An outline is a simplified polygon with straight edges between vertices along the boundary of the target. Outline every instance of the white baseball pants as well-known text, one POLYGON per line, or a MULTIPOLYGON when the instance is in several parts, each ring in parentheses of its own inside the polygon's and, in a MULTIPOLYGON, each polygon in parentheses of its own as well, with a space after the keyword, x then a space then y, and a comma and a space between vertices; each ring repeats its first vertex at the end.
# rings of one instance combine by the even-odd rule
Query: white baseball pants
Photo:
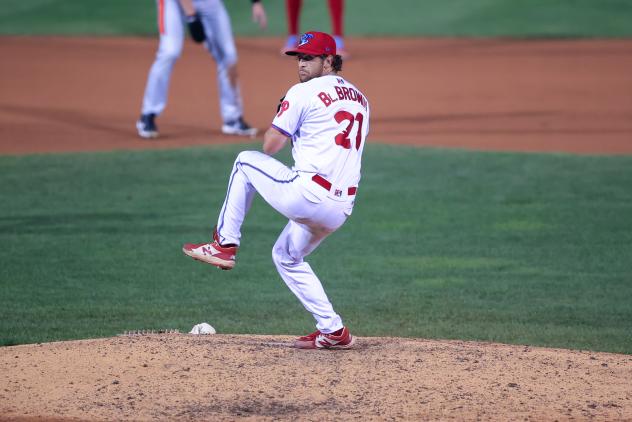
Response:
MULTIPOLYGON (((222 0, 194 0, 194 7, 200 15, 206 34, 205 46, 215 60, 217 67, 217 78, 221 115, 224 122, 234 121, 243 115, 243 109, 241 96, 238 85, 232 85, 229 75, 229 68, 237 64, 237 53, 229 17, 222 0)), ((175 63, 181 54, 185 36, 185 17, 178 0, 156 0, 158 5, 158 22, 160 34, 160 41, 155 60, 150 69, 144 95, 142 107, 142 114, 160 114, 166 107, 170 77, 175 63)))
POLYGON ((318 329, 324 333, 331 333, 343 327, 341 318, 335 311, 324 290, 320 281, 304 258, 308 255, 330 234, 340 227, 351 213, 353 206, 353 196, 333 197, 323 188, 311 180, 313 174, 294 171, 275 159, 263 153, 255 151, 244 151, 238 155, 231 174, 226 197, 218 219, 217 230, 221 242, 226 244, 233 243, 239 245, 241 236, 240 228, 251 205, 255 193, 258 192, 267 203, 290 220, 275 243, 272 253, 272 259, 282 279, 316 320, 318 329))

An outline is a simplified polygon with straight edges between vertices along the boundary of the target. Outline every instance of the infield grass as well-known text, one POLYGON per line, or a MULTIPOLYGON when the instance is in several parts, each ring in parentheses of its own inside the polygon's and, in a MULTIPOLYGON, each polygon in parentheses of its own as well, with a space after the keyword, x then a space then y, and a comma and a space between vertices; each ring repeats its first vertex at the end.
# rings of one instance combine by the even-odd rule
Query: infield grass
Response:
MULTIPOLYGON (((346 0, 345 28, 348 36, 459 36, 494 37, 499 36, 524 37, 632 37, 632 2, 627 0, 394 0, 346 0)), ((155 0, 118 0, 98 1, 76 0, 4 0, 0 9, 0 34, 35 35, 157 35, 155 0)), ((224 1, 231 16, 234 31, 238 36, 286 35, 285 0, 264 1, 269 20, 269 29, 263 33, 252 23, 250 2, 246 0, 224 1)), ((326 0, 304 1, 300 29, 331 31, 326 0)))
MULTIPOLYGON (((365 154, 363 178, 352 218, 309 258, 335 306, 353 332, 361 336, 399 336, 451 339, 466 339, 632 353, 632 157, 585 156, 478 152, 369 145, 365 154)), ((223 333, 300 334, 313 330, 313 320, 279 278, 270 259, 271 248, 286 220, 257 198, 243 228, 243 242, 234 271, 225 272, 192 260, 181 253, 181 243, 207 240, 224 197, 228 174, 239 147, 217 147, 175 150, 18 156, 0 156, 0 345, 116 335, 126 330, 167 328, 187 331, 196 323, 207 321, 223 333)))

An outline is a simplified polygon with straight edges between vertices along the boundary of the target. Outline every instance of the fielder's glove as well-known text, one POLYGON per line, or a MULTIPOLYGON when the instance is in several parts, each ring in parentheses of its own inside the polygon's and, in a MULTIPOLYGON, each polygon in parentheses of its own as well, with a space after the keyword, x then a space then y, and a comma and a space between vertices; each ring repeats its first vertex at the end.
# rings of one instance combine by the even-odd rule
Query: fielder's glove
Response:
POLYGON ((281 97, 277 106, 276 112, 279 113, 281 109, 283 101, 284 101, 285 97, 284 95, 282 98, 281 97))
POLYGON ((200 18, 199 13, 194 13, 196 14, 187 17, 187 23, 190 35, 193 40, 197 43, 202 43, 206 38, 203 25, 200 18))

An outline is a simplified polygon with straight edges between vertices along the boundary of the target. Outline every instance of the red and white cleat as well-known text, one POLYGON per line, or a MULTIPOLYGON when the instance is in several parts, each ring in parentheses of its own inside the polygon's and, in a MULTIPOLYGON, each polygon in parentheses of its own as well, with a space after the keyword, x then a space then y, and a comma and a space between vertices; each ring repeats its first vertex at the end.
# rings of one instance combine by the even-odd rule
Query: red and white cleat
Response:
POLYGON ((221 246, 216 231, 213 235, 214 239, 213 243, 192 244, 188 243, 184 245, 182 249, 185 254, 199 261, 210 264, 225 270, 231 270, 235 265, 235 260, 238 249, 238 246, 221 246))
POLYGON ((355 343, 355 339, 349 332, 348 328, 344 327, 343 328, 333 333, 327 334, 317 331, 306 336, 299 337, 295 342, 294 347, 301 349, 351 349, 355 343))

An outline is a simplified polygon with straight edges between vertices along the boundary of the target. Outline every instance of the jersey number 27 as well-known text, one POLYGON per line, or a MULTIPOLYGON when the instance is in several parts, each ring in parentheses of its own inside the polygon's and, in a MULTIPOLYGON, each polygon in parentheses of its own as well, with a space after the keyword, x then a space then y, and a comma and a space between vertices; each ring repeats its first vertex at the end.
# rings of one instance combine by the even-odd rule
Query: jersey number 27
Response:
POLYGON ((337 112, 334 116, 337 123, 340 123, 344 121, 348 121, 347 127, 340 133, 335 136, 335 143, 346 149, 351 149, 351 140, 348 138, 355 122, 358 121, 358 127, 356 135, 355 144, 356 150, 359 150, 362 140, 362 126, 364 117, 362 113, 357 113, 355 116, 349 112, 342 110, 337 112))

